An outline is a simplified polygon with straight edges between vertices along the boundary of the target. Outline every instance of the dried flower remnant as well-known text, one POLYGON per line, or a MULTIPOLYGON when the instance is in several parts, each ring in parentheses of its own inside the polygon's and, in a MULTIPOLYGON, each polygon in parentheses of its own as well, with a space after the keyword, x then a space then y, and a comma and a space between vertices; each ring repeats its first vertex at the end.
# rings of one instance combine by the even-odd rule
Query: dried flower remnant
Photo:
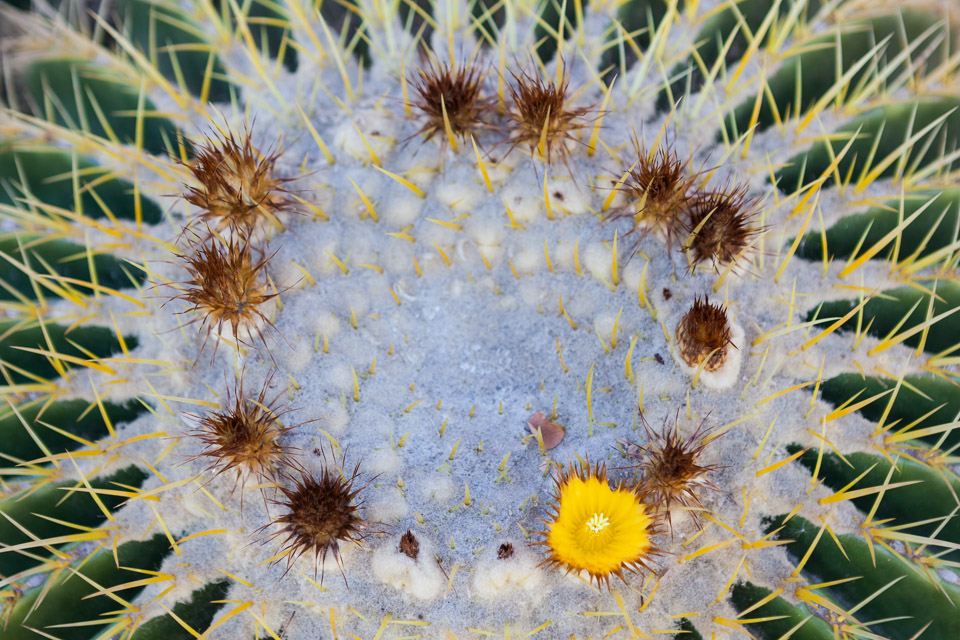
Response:
POLYGON ((725 308, 719 304, 711 304, 708 297, 702 298, 698 296, 691 307, 679 322, 677 329, 677 341, 681 357, 688 366, 696 368, 702 365, 704 370, 712 372, 722 367, 726 361, 728 350, 733 346, 731 340, 732 333, 725 308))
POLYGON ((247 131, 239 142, 232 133, 219 134, 210 142, 193 144, 195 158, 187 165, 197 184, 187 186, 186 200, 200 209, 200 217, 215 231, 231 230, 236 232, 249 233, 268 224, 278 228, 284 227, 278 214, 290 211, 295 203, 283 185, 293 179, 274 177, 274 167, 281 153, 273 151, 263 156, 253 146, 247 131))
POLYGON ((500 545, 498 549, 497 556, 498 559, 502 560, 511 558, 514 554, 514 549, 512 543, 506 542, 500 545))
POLYGON ((449 143, 456 147, 456 139, 464 140, 485 125, 482 118, 486 111, 492 108, 492 102, 482 96, 483 76, 480 65, 474 64, 451 65, 431 61, 425 68, 418 69, 411 81, 415 95, 412 105, 419 111, 425 122, 416 134, 423 134, 427 139, 447 135, 449 143))
POLYGON ((280 444, 281 437, 300 425, 282 425, 281 418, 291 409, 273 409, 266 396, 271 379, 267 379, 256 398, 249 398, 244 394, 242 378, 236 385, 232 400, 228 398, 227 408, 198 417, 198 428, 189 434, 204 445, 203 450, 190 459, 208 459, 210 463, 209 469, 219 474, 234 470, 239 481, 247 474, 252 474, 258 482, 277 481, 286 467, 300 467, 292 456, 296 449, 280 444))
POLYGON ((279 487, 284 497, 274 502, 287 511, 274 519, 273 523, 282 527, 267 538, 284 536, 281 546, 286 562, 286 574, 300 557, 309 552, 314 553, 314 578, 319 571, 321 586, 323 579, 322 565, 328 554, 332 555, 339 566, 345 582, 339 545, 346 543, 360 544, 366 536, 380 531, 360 516, 359 511, 362 504, 355 499, 366 485, 357 487, 359 463, 348 476, 342 470, 342 457, 338 468, 325 467, 318 476, 301 471, 298 478, 293 479, 293 487, 279 487))
POLYGON ((509 119, 511 132, 508 140, 514 147, 521 144, 528 147, 531 154, 545 159, 550 163, 555 150, 565 161, 567 152, 566 147, 568 141, 575 141, 574 132, 587 126, 584 116, 592 109, 586 107, 570 108, 568 94, 569 76, 565 76, 559 83, 544 80, 538 73, 534 75, 521 71, 519 75, 511 71, 514 81, 508 88, 511 104, 506 114, 509 119))
POLYGON ((401 537, 399 547, 400 551, 409 558, 416 560, 419 554, 420 545, 418 541, 411 531, 407 530, 401 537))
POLYGON ((225 326, 229 326, 235 339, 239 342, 244 342, 253 336, 263 338, 262 329, 271 322, 264 313, 263 305, 277 296, 267 287, 266 268, 269 256, 254 257, 254 251, 246 238, 231 237, 227 241, 213 236, 195 247, 193 252, 179 256, 191 278, 184 283, 185 290, 173 298, 185 301, 191 306, 186 312, 195 312, 201 321, 203 329, 223 335, 225 326))
POLYGON ((592 468, 587 464, 569 466, 567 472, 557 472, 554 476, 554 494, 550 520, 541 520, 548 529, 535 533, 546 539, 535 543, 549 548, 549 557, 540 563, 564 569, 567 573, 586 571, 592 580, 609 587, 610 575, 625 581, 624 572, 653 571, 648 563, 652 558, 663 553, 653 544, 652 537, 659 532, 659 516, 653 511, 641 486, 624 486, 621 482, 613 489, 607 479, 605 467, 598 465, 592 468))
POLYGON ((743 186, 727 191, 710 192, 699 195, 690 208, 689 217, 690 236, 685 248, 691 255, 691 260, 694 267, 706 261, 712 261, 716 265, 724 265, 735 262, 750 246, 759 231, 751 226, 755 203, 746 200, 747 187, 743 186))
POLYGON ((640 417, 648 438, 647 446, 641 447, 642 459, 638 466, 641 473, 641 483, 649 490, 650 499, 664 514, 672 532, 672 509, 678 506, 690 512, 694 522, 701 526, 696 512, 704 508, 697 490, 705 489, 722 493, 721 489, 704 476, 717 469, 718 465, 705 465, 700 463, 700 459, 711 438, 711 432, 704 420, 689 437, 683 439, 680 434, 678 409, 672 428, 665 423, 661 432, 655 432, 649 425, 641 412, 640 417))
MULTIPOLYGON (((626 173, 626 177, 617 189, 627 197, 626 205, 614 214, 613 218, 633 217, 633 231, 642 230, 641 239, 654 230, 660 232, 670 248, 676 242, 686 227, 687 210, 696 199, 692 192, 696 176, 687 175, 687 163, 680 161, 674 150, 663 147, 652 153, 645 153, 635 141, 636 161, 626 173)), ((665 298, 669 298, 664 290, 665 298)))

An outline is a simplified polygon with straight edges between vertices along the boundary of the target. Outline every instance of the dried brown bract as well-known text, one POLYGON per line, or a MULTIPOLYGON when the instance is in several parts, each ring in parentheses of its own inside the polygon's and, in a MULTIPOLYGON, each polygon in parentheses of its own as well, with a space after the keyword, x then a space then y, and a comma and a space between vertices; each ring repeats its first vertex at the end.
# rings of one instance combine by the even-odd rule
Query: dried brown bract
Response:
POLYGON ((728 349, 732 347, 731 330, 725 308, 719 304, 711 304, 708 297, 701 298, 697 296, 693 305, 682 318, 677 327, 677 341, 682 359, 691 367, 699 367, 703 365, 704 370, 712 372, 722 367, 726 360, 728 349))
POLYGON ((510 120, 510 135, 508 139, 512 146, 524 145, 529 148, 531 155, 537 155, 551 162, 554 151, 566 160, 567 141, 575 141, 574 132, 587 126, 584 116, 592 110, 588 107, 570 108, 568 94, 569 76, 565 76, 559 84, 542 79, 539 74, 533 75, 521 71, 519 75, 511 71, 514 82, 508 86, 511 105, 506 114, 510 120))
POLYGON ((263 155, 253 147, 248 131, 240 141, 231 133, 219 134, 208 143, 193 143, 194 159, 187 164, 197 184, 188 186, 185 199, 200 209, 200 217, 215 231, 231 230, 236 232, 249 233, 268 225, 283 228, 279 213, 290 211, 296 203, 283 186, 292 179, 274 177, 274 167, 280 155, 276 150, 263 155))
POLYGON ((694 268, 705 261, 712 261, 716 265, 725 265, 736 261, 750 246, 758 231, 751 224, 754 217, 756 202, 747 201, 747 186, 741 186, 728 190, 704 193, 696 198, 689 210, 689 220, 690 236, 686 249, 691 255, 694 268))
POLYGON ((565 434, 564 428, 552 422, 546 418, 542 412, 538 412, 531 416, 528 420, 527 426, 530 433, 536 436, 539 432, 545 450, 549 450, 558 446, 564 438, 565 434))
POLYGON ((212 331, 222 335, 225 327, 229 327, 233 338, 246 344, 252 336, 263 340, 262 330, 271 322, 264 313, 265 304, 277 296, 269 287, 266 276, 266 266, 270 256, 256 255, 245 237, 232 237, 227 240, 212 236, 194 247, 193 252, 179 256, 191 278, 183 284, 185 289, 173 299, 184 300, 190 307, 187 312, 196 312, 199 316, 190 322, 201 320, 202 326, 208 333, 212 331))
POLYGON ((482 96, 483 73, 479 65, 470 63, 455 65, 431 61, 423 68, 417 70, 411 81, 415 95, 412 105, 419 111, 425 122, 416 134, 424 134, 427 139, 439 136, 446 141, 447 126, 452 135, 462 140, 484 126, 483 115, 494 106, 490 100, 482 96))
POLYGON ((280 487, 283 497, 275 502, 287 511, 272 522, 283 526, 268 538, 284 536, 281 546, 286 553, 286 574, 300 557, 309 552, 314 554, 315 576, 321 569, 321 586, 323 580, 322 565, 328 554, 332 554, 338 565, 346 583, 340 555, 340 544, 345 543, 360 544, 365 537, 373 533, 382 533, 373 524, 366 521, 358 514, 362 503, 355 500, 366 485, 357 487, 359 462, 348 476, 342 468, 343 457, 340 464, 333 468, 326 466, 318 476, 301 471, 298 478, 293 479, 293 487, 280 487))
POLYGON ((672 531, 671 510, 678 506, 690 511, 693 521, 700 527, 697 511, 704 509, 698 492, 704 489, 722 493, 721 489, 708 479, 705 475, 721 467, 701 464, 700 459, 710 440, 710 429, 705 427, 705 421, 687 438, 683 439, 679 432, 679 411, 671 428, 665 421, 662 431, 654 433, 641 412, 640 417, 647 434, 648 442, 643 449, 643 458, 639 465, 641 473, 641 482, 649 492, 650 498, 665 514, 666 520, 672 531))
POLYGON ((636 161, 629 170, 618 190, 624 194, 627 201, 624 207, 615 213, 614 218, 632 216, 634 231, 642 229, 642 237, 653 231, 661 232, 669 248, 679 239, 686 229, 688 210, 696 200, 692 190, 697 177, 688 173, 688 163, 682 162, 674 151, 668 148, 661 148, 652 154, 645 153, 636 143, 636 161))
POLYGON ((268 377, 256 398, 248 398, 244 392, 242 378, 236 385, 232 398, 228 398, 226 408, 197 417, 198 428, 189 434, 204 445, 203 450, 190 459, 206 459, 210 461, 209 469, 219 474, 235 470, 238 481, 244 481, 247 474, 254 476, 259 483, 276 481, 288 466, 299 467, 294 458, 295 448, 284 446, 280 441, 284 435, 300 425, 282 425, 281 418, 290 412, 290 408, 275 408, 266 396, 270 381, 268 377))

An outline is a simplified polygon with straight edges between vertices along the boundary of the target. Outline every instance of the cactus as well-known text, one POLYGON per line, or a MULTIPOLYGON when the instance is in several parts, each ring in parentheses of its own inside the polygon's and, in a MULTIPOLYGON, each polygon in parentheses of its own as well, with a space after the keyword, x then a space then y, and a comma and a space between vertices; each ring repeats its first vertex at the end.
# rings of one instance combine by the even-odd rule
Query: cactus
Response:
POLYGON ((0 301, 0 370, 6 403, 0 421, 0 619, 4 638, 580 638, 960 638, 960 479, 957 475, 960 212, 960 20, 949 0, 720 0, 339 2, 312 0, 8 0, 0 6, 0 301))

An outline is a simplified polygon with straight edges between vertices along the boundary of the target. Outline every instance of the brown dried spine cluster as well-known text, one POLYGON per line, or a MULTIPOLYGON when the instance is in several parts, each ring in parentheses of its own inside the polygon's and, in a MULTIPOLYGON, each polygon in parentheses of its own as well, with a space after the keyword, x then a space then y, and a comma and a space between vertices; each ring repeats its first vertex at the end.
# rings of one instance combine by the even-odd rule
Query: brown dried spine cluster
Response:
POLYGON ((693 186, 697 178, 688 174, 686 163, 680 161, 675 152, 668 148, 662 148, 652 155, 640 150, 639 145, 635 145, 637 152, 637 159, 634 165, 627 173, 619 189, 627 198, 629 203, 625 210, 618 211, 615 217, 633 216, 634 220, 634 230, 643 229, 641 238, 655 230, 661 232, 670 248, 684 234, 687 227, 686 215, 694 199, 693 186))
POLYGON ((585 117, 592 109, 588 107, 570 107, 568 94, 569 76, 565 76, 557 83, 551 80, 544 80, 538 73, 530 74, 522 70, 519 74, 511 72, 514 82, 508 86, 511 104, 506 113, 509 123, 510 134, 508 140, 512 146, 525 145, 532 155, 541 157, 550 162, 555 151, 566 161, 568 141, 577 141, 572 133, 587 126, 585 117))
POLYGON ((263 328, 271 322, 264 312, 263 305, 278 295, 270 290, 266 276, 266 267, 270 256, 256 254, 245 236, 234 236, 226 240, 213 236, 196 245, 191 253, 179 255, 190 277, 184 284, 184 290, 174 297, 190 305, 187 312, 195 312, 199 315, 189 322, 200 320, 204 329, 222 334, 227 326, 237 341, 249 344, 250 337, 258 337, 263 340, 263 328))
POLYGON ((640 416, 647 435, 647 445, 641 448, 643 459, 639 466, 641 482, 647 489, 653 503, 664 513, 668 526, 672 529, 672 510, 678 506, 690 513, 694 522, 700 527, 698 512, 704 508, 697 490, 704 489, 722 493, 721 489, 704 476, 719 466, 701 464, 700 459, 711 438, 711 430, 705 427, 706 421, 702 422, 692 434, 684 440, 680 434, 678 409, 672 428, 665 423, 662 432, 653 432, 641 411, 640 416))
POLYGON ((691 307, 679 322, 676 333, 679 352, 685 363, 691 367, 703 367, 704 371, 713 372, 722 367, 726 361, 728 350, 733 346, 731 340, 732 335, 725 308, 719 304, 711 304, 708 297, 702 298, 698 296, 691 307))
POLYGON ((291 478, 292 486, 280 486, 282 498, 274 502, 286 511, 274 519, 273 524, 282 526, 267 538, 283 537, 281 546, 286 558, 286 574, 301 556, 311 551, 314 556, 314 578, 320 572, 322 585, 323 577, 322 564, 330 553, 339 566, 345 582, 340 553, 341 542, 359 544, 370 533, 382 533, 374 524, 366 521, 359 514, 361 502, 356 499, 365 486, 357 486, 359 462, 348 476, 344 473, 342 457, 340 463, 332 468, 325 464, 320 475, 313 475, 301 470, 297 478, 291 478))
POLYGON ((283 185, 291 180, 274 177, 274 167, 281 153, 273 152, 263 155, 253 147, 249 132, 239 142, 231 132, 216 136, 211 142, 193 144, 194 158, 188 165, 197 185, 187 185, 186 200, 200 209, 200 218, 215 231, 231 230, 235 232, 250 233, 268 224, 280 228, 284 227, 278 214, 290 211, 295 204, 283 185))
POLYGON ((294 457, 295 450, 280 443, 281 438, 299 425, 282 425, 281 418, 292 409, 287 408, 277 409, 266 397, 270 379, 265 382, 256 398, 249 398, 244 394, 242 378, 236 385, 232 400, 228 399, 227 408, 209 413, 199 418, 197 429, 190 434, 204 445, 203 450, 191 459, 207 459, 211 462, 207 470, 214 470, 218 474, 234 470, 239 481, 247 473, 252 474, 258 482, 279 481, 287 467, 299 467, 294 457))
POLYGON ((725 190, 704 193, 698 196, 690 208, 688 226, 691 234, 685 250, 690 254, 693 266, 709 261, 719 266, 734 263, 748 250, 760 230, 751 225, 756 212, 756 202, 747 200, 747 187, 742 185, 725 190))
POLYGON ((425 67, 417 70, 411 81, 415 95, 412 105, 419 111, 425 122, 417 132, 430 139, 437 135, 446 140, 445 134, 448 126, 452 135, 463 140, 484 126, 483 115, 493 107, 489 98, 482 95, 483 72, 477 64, 450 65, 438 62, 429 62, 425 67))

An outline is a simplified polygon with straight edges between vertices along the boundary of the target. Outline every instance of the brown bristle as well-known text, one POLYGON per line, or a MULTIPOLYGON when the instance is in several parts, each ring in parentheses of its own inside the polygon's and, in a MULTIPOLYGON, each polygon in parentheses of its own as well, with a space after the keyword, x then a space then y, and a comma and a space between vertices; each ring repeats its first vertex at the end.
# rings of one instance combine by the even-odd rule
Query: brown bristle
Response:
POLYGON ((205 458, 211 461, 208 470, 214 470, 218 474, 234 470, 239 481, 245 473, 253 474, 259 483, 277 480, 285 466, 298 466, 292 456, 296 449, 280 444, 280 437, 300 425, 282 426, 280 419, 291 409, 274 409, 266 398, 267 389, 270 383, 268 378, 255 399, 247 398, 244 392, 242 380, 237 383, 232 400, 228 398, 226 409, 209 413, 198 418, 198 428, 190 434, 204 445, 204 449, 191 459, 205 458))
POLYGON ((407 530, 407 532, 401 536, 400 543, 400 551, 410 558, 416 560, 419 554, 419 543, 410 530, 407 530))
POLYGON ((729 191, 710 192, 702 194, 693 202, 689 212, 689 225, 691 236, 686 250, 691 253, 693 265, 696 266, 711 259, 716 265, 734 263, 749 247, 758 230, 750 226, 755 213, 753 204, 746 200, 747 186, 742 186, 729 191))
POLYGON ((514 549, 512 543, 506 542, 500 545, 498 549, 497 555, 498 559, 502 560, 511 558, 514 553, 514 549))
POLYGON ((200 209, 200 216, 215 232, 229 228, 234 231, 250 232, 267 223, 279 227, 283 227, 277 214, 291 210, 296 203, 282 186, 291 179, 276 178, 273 174, 279 151, 262 155, 253 146, 248 132, 239 142, 232 133, 218 134, 210 143, 193 143, 194 159, 187 164, 198 185, 188 185, 185 199, 200 209))
POLYGON ((419 69, 411 79, 412 86, 416 95, 412 104, 423 116, 425 123, 417 133, 422 133, 429 139, 438 135, 445 141, 444 111, 453 134, 462 140, 484 125, 482 118, 485 112, 492 108, 492 102, 481 95, 483 78, 480 66, 473 64, 454 66, 443 63, 430 62, 425 68, 419 69))
POLYGON ((712 372, 722 367, 726 360, 727 352, 731 345, 731 329, 728 322, 725 308, 719 304, 711 304, 708 297, 701 299, 698 295, 693 305, 682 318, 677 327, 677 341, 681 356, 688 366, 695 367, 703 366, 704 370, 712 372))
POLYGON ((671 509, 678 506, 690 511, 693 521, 700 527, 697 511, 704 508, 697 490, 703 488, 722 493, 716 485, 705 477, 709 472, 719 469, 718 465, 704 465, 700 463, 700 458, 707 446, 710 431, 703 421, 690 437, 683 439, 679 431, 679 411, 672 427, 666 425, 658 434, 651 429, 641 412, 640 416, 648 437, 647 445, 642 447, 643 459, 639 466, 641 473, 641 483, 648 491, 652 502, 661 508, 672 531, 671 509))
POLYGON ((673 246, 685 228, 688 209, 694 200, 692 188, 697 176, 688 175, 686 162, 680 161, 676 153, 668 148, 660 148, 653 154, 646 153, 635 142, 636 160, 619 189, 627 198, 626 208, 615 213, 615 217, 633 216, 634 231, 642 228, 644 235, 652 231, 660 231, 669 247, 673 246))
POLYGON ((550 162, 554 151, 565 159, 567 141, 577 139, 571 134, 587 125, 584 117, 591 108, 569 108, 567 93, 570 77, 566 75, 559 84, 552 81, 545 81, 539 74, 531 75, 524 72, 518 74, 511 72, 515 82, 508 87, 512 105, 506 114, 511 121, 510 126, 511 132, 508 139, 513 146, 526 145, 532 155, 538 155, 550 162))
POLYGON ((269 256, 260 256, 255 261, 252 247, 246 239, 234 236, 227 240, 211 236, 196 247, 192 253, 180 256, 191 278, 183 284, 186 289, 174 297, 191 305, 188 311, 198 313, 204 329, 222 334, 225 325, 229 326, 235 339, 243 343, 248 336, 258 336, 263 339, 262 328, 270 322, 261 309, 262 305, 277 296, 268 287, 265 271, 269 256))
MULTIPOLYGON (((341 468, 325 467, 318 476, 301 471, 291 487, 279 487, 284 497, 275 502, 287 511, 272 522, 283 526, 268 538, 285 536, 281 544, 287 564, 286 571, 290 570, 297 559, 309 551, 314 553, 314 571, 315 577, 328 554, 332 554, 342 572, 340 553, 340 543, 359 543, 368 535, 381 532, 359 515, 360 504, 355 500, 364 487, 355 487, 358 476, 359 462, 348 477, 341 468)), ((321 586, 324 577, 321 571, 321 586)))

